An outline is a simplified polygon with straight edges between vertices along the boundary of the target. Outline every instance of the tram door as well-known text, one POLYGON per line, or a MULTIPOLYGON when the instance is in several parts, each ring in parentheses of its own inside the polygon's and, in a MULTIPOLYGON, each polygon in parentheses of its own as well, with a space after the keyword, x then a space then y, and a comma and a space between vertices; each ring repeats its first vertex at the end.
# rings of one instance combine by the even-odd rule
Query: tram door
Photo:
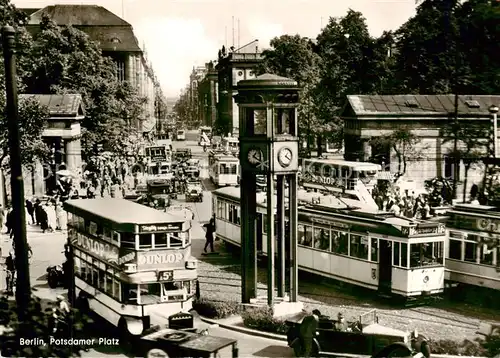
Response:
POLYGON ((257 213, 256 226, 255 231, 256 229, 256 248, 257 252, 262 251, 263 251, 263 228, 264 230, 263 216, 261 213, 257 213))
POLYGON ((391 293, 392 279, 392 246, 391 241, 379 239, 379 291, 382 293, 391 293))

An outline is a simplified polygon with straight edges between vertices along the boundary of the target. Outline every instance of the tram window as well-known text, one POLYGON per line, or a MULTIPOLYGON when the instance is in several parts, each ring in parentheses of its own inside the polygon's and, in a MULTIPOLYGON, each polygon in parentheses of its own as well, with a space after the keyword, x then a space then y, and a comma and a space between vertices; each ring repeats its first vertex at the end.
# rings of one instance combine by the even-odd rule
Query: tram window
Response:
POLYGON ((231 164, 231 174, 236 175, 237 173, 237 165, 235 164, 231 164))
POLYGON ((489 249, 487 244, 481 244, 479 245, 480 249, 480 263, 486 265, 493 265, 493 250, 495 249, 489 249))
POLYGON ((161 299, 161 287, 159 283, 151 283, 147 284, 143 284, 139 285, 140 294, 141 296, 140 298, 141 304, 153 304, 157 303, 162 300, 161 299))
POLYGON ((335 231, 332 230, 332 252, 334 252, 340 254, 347 255, 348 253, 348 233, 335 231))
POLYGON ((378 239, 374 238, 372 238, 371 241, 371 261, 376 262, 378 262, 378 239))
POLYGON ((407 250, 408 244, 404 243, 401 243, 400 247, 401 255, 400 254, 401 260, 401 267, 407 268, 408 266, 408 259, 407 261, 408 254, 407 256, 408 251, 407 250))
POLYGON ((155 247, 155 248, 166 247, 168 246, 168 238, 166 233, 155 233, 154 243, 155 247))
POLYGON ((432 244, 433 248, 433 257, 435 258, 435 262, 438 264, 443 264, 444 250, 444 243, 442 242, 435 242, 432 244))
MULTIPOLYGON (((308 246, 307 243, 306 233, 307 227, 304 225, 298 225, 298 229, 299 245, 306 246, 308 246)), ((266 219, 266 224, 267 222, 267 217, 266 219)))
MULTIPOLYGON (((264 234, 267 233, 267 215, 263 214, 262 215, 262 231, 264 234)), ((298 229, 299 244, 302 244, 302 238, 304 235, 304 226, 299 224, 298 229), (300 229, 302 226, 302 235, 300 229)))
POLYGON ((439 263, 439 259, 434 255, 433 243, 424 243, 420 244, 411 244, 410 259, 411 268, 431 265, 435 265, 439 263))
POLYGON ((111 273, 107 272, 106 275, 106 283, 105 292, 111 296, 113 296, 113 277, 111 273))
POLYGON ((67 213, 67 224, 72 225, 73 225, 73 217, 72 213, 68 212, 67 213))
POLYGON ((140 234, 139 237, 139 249, 145 249, 152 248, 152 235, 150 234, 140 234))
POLYGON ((314 248, 322 250, 329 250, 330 243, 329 230, 328 230, 321 228, 314 228, 314 248))
POLYGON ((368 259, 368 242, 366 237, 358 235, 351 234, 350 237, 350 256, 359 258, 364 259, 368 259))
POLYGON ((121 246, 124 248, 130 248, 135 249, 135 234, 131 233, 121 233, 121 246))
POLYGON ((396 266, 400 266, 400 243, 398 242, 393 242, 393 265, 396 266))
POLYGON ((221 204, 223 204, 219 199, 217 202, 217 217, 219 218, 223 218, 222 213, 223 209, 223 205, 221 204))
POLYGON ((455 240, 450 238, 449 241, 449 258, 452 259, 460 260, 462 259, 461 255, 462 249, 462 242, 464 241, 459 240, 455 240))
POLYGON ((476 248, 476 243, 472 242, 465 242, 465 255, 464 260, 467 261, 472 262, 476 262, 477 253, 476 248))
POLYGON ((80 258, 76 257, 74 257, 74 272, 75 276, 80 276, 81 262, 80 258))

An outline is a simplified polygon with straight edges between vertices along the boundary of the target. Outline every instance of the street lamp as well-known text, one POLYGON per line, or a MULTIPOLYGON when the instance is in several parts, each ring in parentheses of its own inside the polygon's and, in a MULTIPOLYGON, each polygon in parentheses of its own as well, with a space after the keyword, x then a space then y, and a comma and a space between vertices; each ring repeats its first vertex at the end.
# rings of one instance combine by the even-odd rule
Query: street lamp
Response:
POLYGON ((493 129, 493 148, 494 158, 497 158, 498 148, 498 135, 497 131, 498 127, 497 122, 497 114, 500 110, 498 106, 496 105, 491 105, 488 109, 490 113, 491 115, 492 113, 493 129))

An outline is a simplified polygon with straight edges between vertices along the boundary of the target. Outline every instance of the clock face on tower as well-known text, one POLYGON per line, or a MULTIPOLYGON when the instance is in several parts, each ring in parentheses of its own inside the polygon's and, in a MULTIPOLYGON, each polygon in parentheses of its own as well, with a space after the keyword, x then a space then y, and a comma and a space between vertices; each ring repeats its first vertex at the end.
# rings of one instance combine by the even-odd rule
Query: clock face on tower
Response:
POLYGON ((264 154, 261 149, 255 148, 253 148, 248 151, 247 156, 248 163, 254 166, 256 166, 262 163, 264 159, 264 154))
POLYGON ((278 154, 278 158, 277 158, 279 163, 283 168, 287 168, 291 164, 293 157, 293 153, 291 149, 287 147, 284 147, 279 150, 278 154))

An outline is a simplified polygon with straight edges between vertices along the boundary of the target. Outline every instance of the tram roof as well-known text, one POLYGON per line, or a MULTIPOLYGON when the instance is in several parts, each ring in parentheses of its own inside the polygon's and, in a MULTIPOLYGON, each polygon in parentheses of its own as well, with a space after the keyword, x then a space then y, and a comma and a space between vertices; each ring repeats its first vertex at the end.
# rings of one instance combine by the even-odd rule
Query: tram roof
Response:
POLYGON ((306 163, 310 164, 315 163, 327 165, 339 166, 350 167, 354 170, 361 171, 368 171, 370 170, 375 171, 379 171, 382 169, 381 165, 373 163, 367 162, 347 161, 339 159, 329 159, 314 158, 310 159, 304 159, 304 164, 306 163))
POLYGON ((88 214, 103 218, 119 224, 125 224, 144 225, 163 223, 174 223, 185 222, 184 218, 170 213, 166 213, 137 203, 125 199, 111 198, 98 198, 94 199, 77 199, 69 200, 64 203, 64 209, 75 214, 88 214))

